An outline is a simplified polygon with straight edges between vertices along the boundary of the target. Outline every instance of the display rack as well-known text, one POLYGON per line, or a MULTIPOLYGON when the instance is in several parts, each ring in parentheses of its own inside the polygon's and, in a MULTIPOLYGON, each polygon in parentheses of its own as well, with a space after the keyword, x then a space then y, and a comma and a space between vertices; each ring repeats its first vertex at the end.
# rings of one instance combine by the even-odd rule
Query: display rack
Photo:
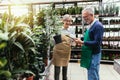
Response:
POLYGON ((118 5, 115 5, 118 3, 113 2, 111 3, 101 4, 102 8, 100 12, 100 13, 99 17, 101 22, 103 23, 104 29, 105 30, 102 44, 102 61, 105 62, 112 62, 113 64, 114 60, 115 59, 116 59, 120 58, 120 49, 119 51, 120 47, 120 22, 119 9, 118 5))
MULTIPOLYGON (((107 4, 104 8, 100 8, 101 10, 99 12, 99 17, 98 17, 99 19, 103 24, 105 30, 102 44, 102 55, 101 62, 113 63, 114 61, 114 59, 119 59, 120 57, 120 49, 119 51, 120 47, 120 20, 119 11, 119 7, 114 4, 116 3, 112 4, 112 2, 108 7, 107 4), (101 13, 102 12, 104 13, 101 13)), ((73 50, 72 52, 75 54, 77 53, 75 52, 74 51, 78 51, 78 54, 81 52, 81 49, 78 50, 80 51, 76 50, 78 48, 74 49, 73 50)), ((103 7, 102 3, 101 1, 99 6, 103 7)), ((80 55, 78 55, 78 57, 79 59, 80 55)), ((75 57, 76 59, 76 54, 75 57)), ((74 55, 73 56, 74 58, 74 55)))
POLYGON ((119 21, 120 17, 118 16, 103 16, 105 17, 100 17, 102 18, 102 22, 105 28, 104 36, 102 46, 103 50, 102 48, 102 54, 103 52, 102 56, 102 60, 105 60, 109 62, 112 61, 113 63, 114 59, 116 59, 120 58, 120 49, 119 51, 120 47, 120 22, 119 21))

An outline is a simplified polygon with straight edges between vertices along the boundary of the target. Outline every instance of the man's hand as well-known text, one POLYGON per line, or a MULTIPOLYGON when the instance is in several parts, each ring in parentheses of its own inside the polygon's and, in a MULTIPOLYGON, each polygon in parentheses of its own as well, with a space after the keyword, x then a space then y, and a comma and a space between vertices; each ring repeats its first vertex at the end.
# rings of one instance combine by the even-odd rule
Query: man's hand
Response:
POLYGON ((80 38, 76 38, 75 41, 78 46, 82 46, 84 42, 85 41, 80 40, 80 38))

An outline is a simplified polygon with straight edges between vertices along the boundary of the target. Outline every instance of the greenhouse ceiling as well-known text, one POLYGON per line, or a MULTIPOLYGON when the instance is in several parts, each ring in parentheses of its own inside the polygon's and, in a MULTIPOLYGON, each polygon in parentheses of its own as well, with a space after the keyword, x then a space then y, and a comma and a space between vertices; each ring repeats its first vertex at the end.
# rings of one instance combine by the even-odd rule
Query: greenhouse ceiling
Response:
MULTIPOLYGON (((61 2, 74 1, 87 1, 85 0, 0 0, 0 4, 19 4, 32 3, 40 3, 45 2, 43 3, 54 2, 61 2)), ((120 0, 101 0, 106 3, 113 2, 120 2, 120 0)), ((87 0, 89 1, 91 0, 87 0)))

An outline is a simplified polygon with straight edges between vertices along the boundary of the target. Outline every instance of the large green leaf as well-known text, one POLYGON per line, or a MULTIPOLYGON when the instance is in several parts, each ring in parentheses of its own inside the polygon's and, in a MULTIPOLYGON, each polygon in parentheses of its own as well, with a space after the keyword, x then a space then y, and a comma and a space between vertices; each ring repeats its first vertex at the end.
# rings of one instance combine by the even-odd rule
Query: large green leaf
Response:
POLYGON ((9 71, 5 70, 0 70, 0 75, 3 75, 7 77, 11 77, 11 73, 9 71))
POLYGON ((7 32, 3 33, 0 32, 0 40, 8 40, 9 38, 8 37, 8 33, 7 32))
POLYGON ((4 67, 7 63, 7 60, 4 58, 0 58, 0 68, 4 67))
POLYGON ((19 38, 20 39, 21 38, 22 39, 21 42, 25 43, 23 44, 25 48, 26 47, 34 47, 35 44, 32 38, 27 34, 23 32, 22 32, 19 38))
POLYGON ((0 49, 2 49, 6 47, 7 43, 6 42, 2 42, 1 44, 0 42, 0 49))
POLYGON ((24 52, 25 52, 25 51, 22 45, 20 45, 22 44, 18 42, 14 42, 15 47, 16 46, 24 52))

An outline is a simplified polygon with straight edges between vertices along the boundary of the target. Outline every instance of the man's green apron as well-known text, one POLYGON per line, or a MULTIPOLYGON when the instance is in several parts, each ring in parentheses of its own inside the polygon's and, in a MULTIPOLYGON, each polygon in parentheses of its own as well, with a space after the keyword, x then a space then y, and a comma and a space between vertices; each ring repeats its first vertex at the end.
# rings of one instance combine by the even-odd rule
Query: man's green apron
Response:
MULTIPOLYGON (((83 45, 82 48, 81 61, 80 60, 81 66, 82 67, 87 68, 87 70, 90 66, 91 61, 92 57, 92 49, 88 46, 83 45)), ((89 29, 88 31, 87 29, 84 35, 84 41, 90 41, 89 33, 89 29)))

